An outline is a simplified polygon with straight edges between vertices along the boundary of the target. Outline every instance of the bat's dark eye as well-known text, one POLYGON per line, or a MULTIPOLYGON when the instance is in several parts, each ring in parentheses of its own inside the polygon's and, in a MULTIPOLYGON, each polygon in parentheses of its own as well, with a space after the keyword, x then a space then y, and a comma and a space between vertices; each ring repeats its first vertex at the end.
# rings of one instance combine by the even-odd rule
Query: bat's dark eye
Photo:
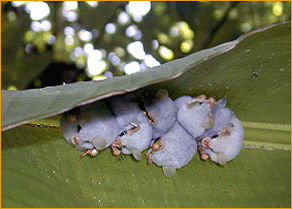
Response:
POLYGON ((154 118, 153 118, 149 112, 146 112, 146 116, 148 117, 150 123, 153 124, 156 122, 154 118))
POLYGON ((220 136, 217 134, 215 135, 214 135, 210 138, 216 138, 220 136))
POLYGON ((193 101, 195 102, 187 103, 187 107, 191 109, 192 108, 197 107, 203 104, 205 102, 199 101, 193 101))
POLYGON ((77 133, 79 133, 82 128, 80 125, 77 125, 77 133))
POLYGON ((127 134, 127 131, 124 131, 120 133, 119 136, 120 137, 121 137, 127 134))

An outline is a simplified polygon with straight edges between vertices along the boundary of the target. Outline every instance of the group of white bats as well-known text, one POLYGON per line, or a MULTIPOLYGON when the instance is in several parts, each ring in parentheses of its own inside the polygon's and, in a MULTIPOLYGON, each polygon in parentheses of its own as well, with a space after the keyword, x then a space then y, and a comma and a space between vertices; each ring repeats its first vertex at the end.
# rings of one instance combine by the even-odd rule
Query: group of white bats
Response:
POLYGON ((242 148, 244 135, 244 129, 241 123, 232 110, 226 107, 226 97, 216 101, 213 97, 207 98, 204 94, 196 97, 186 96, 182 96, 174 100, 171 99, 167 90, 161 88, 153 99, 143 99, 142 106, 140 102, 136 102, 130 94, 114 96, 73 110, 63 114, 61 121, 61 127, 65 139, 76 148, 80 150, 85 150, 82 156, 89 154, 93 156, 97 155, 99 151, 104 149, 110 146, 114 155, 117 156, 123 154, 132 154, 136 160, 141 160, 142 156, 141 152, 148 148, 146 156, 149 164, 153 162, 163 168, 163 173, 168 177, 174 175, 176 171, 191 161, 198 149, 200 153, 201 159, 205 160, 209 159, 221 165, 223 165, 235 158, 240 152, 242 148))

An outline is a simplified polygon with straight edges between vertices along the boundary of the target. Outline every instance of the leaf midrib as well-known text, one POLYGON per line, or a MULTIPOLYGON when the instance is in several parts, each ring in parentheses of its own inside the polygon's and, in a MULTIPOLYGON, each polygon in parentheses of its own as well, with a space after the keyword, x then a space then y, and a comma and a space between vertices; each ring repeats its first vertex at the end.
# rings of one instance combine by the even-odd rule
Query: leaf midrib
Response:
MULTIPOLYGON (((248 149, 272 150, 282 150, 291 151, 291 136, 291 124, 262 123, 245 121, 241 121, 245 129, 245 135, 248 136, 252 135, 253 132, 256 132, 257 134, 254 138, 250 139, 245 139, 243 148, 248 149), (257 141, 256 138, 261 138, 265 139, 267 135, 261 134, 262 132, 266 133, 267 131, 272 133, 271 139, 273 136, 275 140, 271 141, 257 141), (277 138, 285 139, 281 141, 277 141, 277 138)), ((45 128, 59 128, 59 117, 49 119, 32 121, 26 125, 45 128)))

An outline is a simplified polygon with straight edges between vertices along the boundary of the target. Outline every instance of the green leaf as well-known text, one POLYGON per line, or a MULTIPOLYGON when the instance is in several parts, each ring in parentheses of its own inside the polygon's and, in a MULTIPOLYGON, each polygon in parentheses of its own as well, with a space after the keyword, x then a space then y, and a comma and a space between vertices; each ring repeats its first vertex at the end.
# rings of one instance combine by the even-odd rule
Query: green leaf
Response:
POLYGON ((114 77, 103 81, 80 82, 61 86, 51 87, 21 91, 8 91, 2 90, 1 102, 2 120, 2 131, 19 125, 31 120, 56 115, 72 108, 76 106, 104 98, 115 94, 119 94, 133 90, 169 79, 177 77, 185 71, 193 64, 201 61, 207 57, 212 55, 219 54, 228 49, 234 47, 235 41, 208 50, 196 53, 183 59, 177 60, 149 70, 127 76, 114 77))
POLYGON ((82 82, 68 85, 23 91, 2 91, 1 114, 3 132, 1 141, 2 153, 2 207, 291 207, 291 99, 291 59, 291 23, 283 23, 264 28, 243 36, 237 40, 193 54, 189 56, 140 73, 110 79, 100 82, 82 82), (81 152, 70 147, 64 139, 59 128, 58 117, 37 121, 9 130, 8 129, 33 120, 57 115, 76 106, 88 103, 114 95, 137 90, 137 93, 147 90, 156 91, 161 88, 166 88, 173 99, 183 95, 193 95, 206 94, 217 99, 227 96, 229 106, 242 121, 246 131, 244 144, 244 148, 238 157, 223 167, 217 165, 209 161, 201 161, 198 155, 186 166, 176 172, 175 176, 168 178, 164 177, 161 168, 155 165, 146 165, 145 151, 140 163, 127 155, 123 161, 112 155, 109 149, 103 151, 95 158, 88 157, 80 158, 81 152))
POLYGON ((150 89, 163 87, 169 90, 171 97, 175 98, 184 94, 194 95, 202 93, 220 98, 224 96, 228 96, 228 104, 242 120, 260 122, 290 123, 290 97, 291 89, 290 74, 291 62, 290 57, 291 51, 290 47, 291 43, 290 35, 291 23, 284 23, 271 26, 241 37, 237 40, 220 45, 216 47, 198 52, 184 58, 176 60, 146 71, 126 76, 116 77, 102 81, 82 82, 60 86, 22 91, 8 91, 2 90, 1 102, 2 120, 2 130, 6 130, 29 121, 59 114, 76 106, 104 98, 113 95, 135 90, 146 86, 150 89), (161 83, 157 86, 149 86, 156 83, 161 83))
POLYGON ((94 158, 88 157, 80 158, 81 152, 70 147, 62 137, 62 133, 58 127, 42 126, 44 127, 25 125, 2 133, 2 207, 113 207, 254 207, 291 207, 291 152, 278 150, 243 149, 241 154, 234 160, 223 167, 217 165, 209 161, 201 161, 198 154, 189 164, 177 171, 173 177, 167 178, 162 174, 162 169, 154 164, 147 165, 144 151, 142 159, 139 163, 130 156, 125 156, 124 160, 113 156, 108 148, 94 158))

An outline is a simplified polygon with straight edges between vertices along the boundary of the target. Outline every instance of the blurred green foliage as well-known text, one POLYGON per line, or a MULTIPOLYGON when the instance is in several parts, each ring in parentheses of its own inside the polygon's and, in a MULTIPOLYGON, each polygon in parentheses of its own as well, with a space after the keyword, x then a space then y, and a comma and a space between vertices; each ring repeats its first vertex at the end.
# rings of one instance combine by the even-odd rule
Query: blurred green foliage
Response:
POLYGON ((53 1, 55 2, 45 2, 51 10, 47 16, 39 20, 32 20, 27 11, 27 4, 15 5, 11 2, 1 2, 2 46, 2 89, 21 89, 41 87, 60 84, 64 82, 71 82, 94 79, 103 79, 107 77, 125 75, 125 65, 131 62, 138 62, 141 70, 146 69, 145 59, 138 59, 127 50, 128 44, 138 41, 142 41, 145 53, 151 55, 162 64, 173 59, 180 58, 197 51, 217 45, 237 38, 244 33, 274 23, 291 19, 291 1, 229 2, 151 2, 151 10, 139 20, 129 13, 128 6, 130 2, 99 2, 95 5, 84 2, 78 2, 76 7, 67 9, 64 2, 53 1), (105 67, 95 75, 89 75, 87 63, 88 55, 85 51, 86 45, 102 52, 102 63, 105 67), (40 30, 34 29, 35 26, 45 23, 51 23, 49 28, 40 30), (80 34, 84 31, 90 33, 92 37, 84 40, 80 34), (109 32, 106 28, 110 22, 115 28, 115 32, 109 32), (76 20, 69 20, 66 15, 71 12, 76 16, 76 20), (60 69, 51 63, 62 63, 60 69), (128 28, 132 28, 132 35, 127 35, 128 28), (68 35, 68 28, 73 30, 73 35, 68 35), (120 21, 121 17, 124 17, 124 21, 120 21))

